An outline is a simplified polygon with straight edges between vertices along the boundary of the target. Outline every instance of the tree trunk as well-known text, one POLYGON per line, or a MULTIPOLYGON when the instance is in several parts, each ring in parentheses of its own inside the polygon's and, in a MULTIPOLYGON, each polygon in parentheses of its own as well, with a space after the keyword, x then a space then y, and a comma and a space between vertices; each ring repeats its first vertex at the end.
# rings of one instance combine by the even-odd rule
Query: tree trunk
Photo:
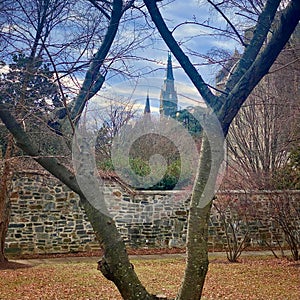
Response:
MULTIPOLYGON (((35 159, 38 163, 72 190, 80 196, 81 204, 83 207, 98 239, 101 247, 104 251, 104 255, 98 264, 98 268, 106 278, 114 282, 122 296, 126 300, 155 300, 160 298, 147 292, 145 288, 139 280, 132 265, 129 260, 125 245, 121 236, 116 227, 115 221, 104 212, 91 204, 102 203, 101 194, 101 189, 94 193, 87 190, 87 194, 90 201, 88 201, 84 193, 78 184, 78 180, 71 171, 53 157, 40 155, 39 150, 16 121, 7 109, 0 104, 0 116, 2 120, 13 135, 16 141, 17 145, 35 159)), ((83 168, 88 171, 82 174, 88 177, 86 182, 92 190, 96 190, 94 184, 96 184, 94 173, 89 172, 88 165, 83 164, 83 168)), ((85 159, 83 152, 79 159, 85 159)))
POLYGON ((122 239, 113 219, 99 211, 92 205, 85 198, 81 197, 81 203, 84 208, 88 218, 92 225, 96 235, 100 243, 101 247, 104 251, 104 255, 98 263, 98 268, 107 279, 111 281, 116 285, 124 300, 149 300, 160 299, 155 296, 148 293, 138 278, 131 263, 130 263, 123 239, 122 239))
POLYGON ((100 187, 101 183, 95 175, 97 172, 96 166, 89 143, 89 135, 84 126, 75 132, 76 139, 73 148, 74 165, 76 174, 76 179, 78 186, 81 203, 93 228, 102 250, 104 251, 104 255, 98 263, 98 268, 107 279, 115 283, 124 300, 143 300, 158 299, 154 296, 149 294, 138 278, 132 265, 129 260, 125 245, 121 236, 116 226, 115 222, 110 215, 105 204, 105 199, 103 191, 100 187))
POLYGON ((192 196, 191 201, 188 224, 187 261, 184 278, 177 300, 200 300, 209 264, 208 257, 208 226, 214 192, 214 186, 212 186, 207 189, 208 180, 210 173, 215 179, 218 174, 212 174, 211 172, 215 173, 216 169, 211 168, 212 164, 211 149, 208 139, 204 135, 202 145, 199 169, 192 196))
POLYGON ((7 259, 4 252, 5 248, 5 241, 9 223, 10 215, 10 205, 8 197, 3 197, 2 194, 3 194, 1 190, 0 202, 1 200, 0 209, 0 235, 0 263, 6 262, 8 260, 7 259), (3 200, 3 204, 2 202, 3 200))
POLYGON ((2 174, 0 182, 0 263, 5 261, 6 263, 7 259, 4 252, 5 248, 5 241, 9 223, 10 217, 10 209, 9 188, 10 184, 12 175, 10 165, 10 161, 13 143, 12 135, 8 138, 8 143, 6 151, 2 168, 2 174))

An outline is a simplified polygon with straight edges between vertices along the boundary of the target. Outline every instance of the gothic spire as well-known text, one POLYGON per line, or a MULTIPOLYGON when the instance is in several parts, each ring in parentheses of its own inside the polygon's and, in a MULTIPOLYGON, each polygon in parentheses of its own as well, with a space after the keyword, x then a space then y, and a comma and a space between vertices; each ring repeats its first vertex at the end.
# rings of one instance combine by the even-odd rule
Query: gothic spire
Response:
POLYGON ((145 114, 150 114, 151 113, 150 108, 149 91, 147 94, 146 102, 144 110, 144 114, 147 115, 145 114))
POLYGON ((168 56, 166 75, 163 85, 161 89, 160 100, 160 114, 167 116, 172 116, 176 113, 177 109, 178 102, 177 93, 175 89, 174 82, 174 78, 173 73, 171 55, 169 51, 168 56))
POLYGON ((166 79, 170 80, 174 80, 172 65, 171 54, 169 51, 168 56, 167 68, 166 73, 166 79))

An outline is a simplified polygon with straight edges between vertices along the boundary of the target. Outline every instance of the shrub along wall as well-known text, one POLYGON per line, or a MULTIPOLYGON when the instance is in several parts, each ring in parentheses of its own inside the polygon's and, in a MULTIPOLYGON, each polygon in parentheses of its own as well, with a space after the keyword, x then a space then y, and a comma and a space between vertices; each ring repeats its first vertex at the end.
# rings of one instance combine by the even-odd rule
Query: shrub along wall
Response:
MULTIPOLYGON (((43 172, 26 171, 17 173, 13 180, 13 190, 11 196, 12 214, 6 241, 6 249, 8 253, 24 254, 29 253, 62 253, 94 250, 99 248, 91 226, 79 204, 79 197, 50 175, 43 172)), ((107 207, 112 215, 116 220, 118 227, 128 246, 135 248, 156 247, 184 247, 186 240, 188 209, 188 200, 178 191, 146 191, 132 192, 116 181, 111 180, 104 180, 105 184, 104 190, 107 207)), ((282 232, 266 212, 269 206, 270 192, 257 192, 250 195, 243 192, 231 192, 219 194, 219 198, 224 197, 224 201, 238 203, 240 208, 245 208, 245 203, 251 207, 255 207, 255 214, 248 215, 246 224, 244 213, 236 224, 242 228, 238 234, 238 238, 242 240, 244 232, 250 230, 247 241, 250 246, 263 246, 267 244, 273 245, 284 240, 282 232)), ((220 216, 213 208, 209 230, 209 244, 212 250, 223 248, 226 239, 220 216)), ((230 205, 225 205, 223 209, 227 218, 236 217, 236 213, 230 205)), ((300 191, 293 191, 290 195, 299 208, 300 191)))

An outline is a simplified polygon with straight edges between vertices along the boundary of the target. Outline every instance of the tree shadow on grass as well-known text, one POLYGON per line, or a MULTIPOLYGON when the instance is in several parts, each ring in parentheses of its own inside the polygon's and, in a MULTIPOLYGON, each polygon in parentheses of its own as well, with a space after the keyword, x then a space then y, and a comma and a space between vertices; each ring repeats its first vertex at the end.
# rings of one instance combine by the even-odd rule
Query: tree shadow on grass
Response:
POLYGON ((16 262, 8 261, 6 262, 4 262, 0 263, 0 270, 13 270, 25 268, 31 268, 32 266, 32 265, 20 263, 16 262))

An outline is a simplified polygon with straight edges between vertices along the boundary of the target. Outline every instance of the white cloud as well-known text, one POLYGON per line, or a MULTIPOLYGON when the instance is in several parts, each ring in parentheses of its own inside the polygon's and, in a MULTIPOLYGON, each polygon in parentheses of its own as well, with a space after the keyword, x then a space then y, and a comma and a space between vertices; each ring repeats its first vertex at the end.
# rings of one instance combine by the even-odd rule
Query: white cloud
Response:
MULTIPOLYGON (((160 93, 164 78, 161 77, 151 78, 142 78, 137 81, 135 80, 128 80, 109 86, 111 87, 106 86, 106 89, 98 93, 93 99, 101 107, 105 107, 110 102, 115 100, 117 104, 119 98, 129 99, 140 112, 143 112, 147 95, 149 95, 151 110, 152 113, 159 113, 160 97, 160 93)), ((178 96, 178 108, 181 109, 191 106, 203 106, 204 103, 196 88, 189 84, 175 80, 175 86, 178 96)))
POLYGON ((225 40, 221 39, 223 40, 213 40, 211 41, 211 45, 214 47, 221 48, 225 50, 229 50, 234 51, 235 48, 239 47, 239 43, 238 45, 237 42, 232 40, 225 40))
POLYGON ((8 65, 3 65, 5 66, 1 66, 0 69, 0 74, 7 74, 8 73, 10 68, 9 67, 8 65))
MULTIPOLYGON (((95 99, 105 105, 106 101, 114 95, 129 98, 141 104, 143 109, 148 90, 153 109, 158 111, 160 90, 163 82, 167 60, 167 47, 162 40, 159 38, 151 40, 146 39, 144 48, 137 49, 130 54, 141 57, 141 59, 128 59, 128 73, 132 72, 135 75, 139 73, 144 74, 144 78, 139 80, 138 83, 131 81, 120 82, 121 76, 115 76, 108 80, 104 88, 95 99), (110 89, 108 82, 113 86, 110 89), (150 78, 150 76, 156 76, 156 78, 150 78)), ((205 20, 218 21, 216 17, 210 16, 207 7, 209 7, 206 1, 174 1, 168 5, 164 6, 161 11, 171 29, 177 24, 187 21, 192 21, 196 17, 199 22, 204 22, 205 20)), ((180 27, 175 31, 174 36, 179 40, 186 42, 185 46, 204 54, 212 47, 218 47, 229 50, 234 50, 235 46, 235 41, 225 40, 218 40, 212 37, 206 35, 210 33, 209 29, 195 25, 185 25, 180 27), (189 40, 193 35, 195 38, 189 40)), ((191 82, 185 74, 173 56, 173 68, 176 88, 178 92, 179 106, 184 107, 188 105, 194 105, 201 102, 201 98, 197 90, 192 86, 191 82)), ((214 85, 215 75, 215 67, 207 66, 198 66, 205 61, 197 56, 191 56, 190 59, 197 67, 205 81, 214 85)), ((122 38, 119 42, 128 43, 133 40, 136 34, 133 29, 135 25, 130 24, 126 27, 122 28, 122 38)), ((66 85, 70 87, 74 94, 78 93, 78 85, 68 79, 64 79, 66 85)), ((121 62, 117 62, 112 66, 116 69, 124 67, 121 62)), ((141 26, 140 22, 137 26, 141 26)))

